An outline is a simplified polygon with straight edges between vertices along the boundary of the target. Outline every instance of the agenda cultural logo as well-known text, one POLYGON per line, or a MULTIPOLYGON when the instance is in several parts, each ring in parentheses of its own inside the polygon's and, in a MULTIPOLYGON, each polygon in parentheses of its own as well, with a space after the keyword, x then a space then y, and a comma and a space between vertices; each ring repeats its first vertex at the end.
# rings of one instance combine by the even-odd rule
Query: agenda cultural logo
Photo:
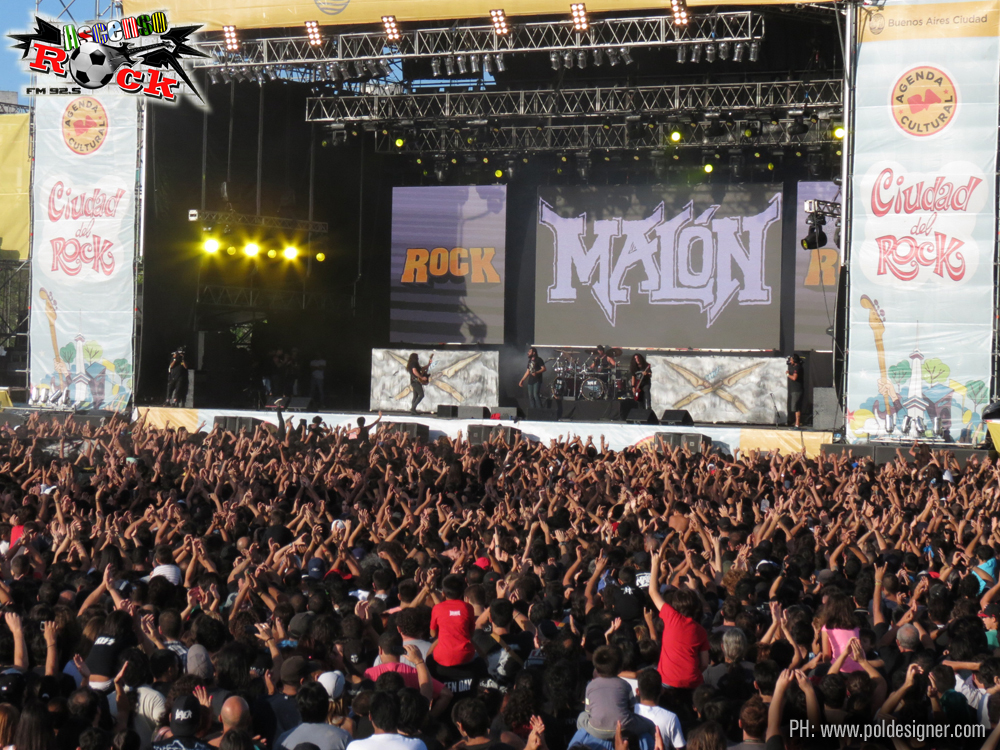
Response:
POLYGON ((179 85, 182 80, 201 101, 201 96, 184 67, 184 59, 207 56, 193 47, 189 39, 201 25, 170 27, 165 13, 157 12, 103 22, 80 28, 70 24, 58 25, 36 15, 34 32, 26 34, 11 34, 32 72, 72 80, 76 86, 34 84, 25 91, 27 96, 75 95, 113 85, 127 93, 144 95, 155 100, 173 102, 177 99, 179 85))

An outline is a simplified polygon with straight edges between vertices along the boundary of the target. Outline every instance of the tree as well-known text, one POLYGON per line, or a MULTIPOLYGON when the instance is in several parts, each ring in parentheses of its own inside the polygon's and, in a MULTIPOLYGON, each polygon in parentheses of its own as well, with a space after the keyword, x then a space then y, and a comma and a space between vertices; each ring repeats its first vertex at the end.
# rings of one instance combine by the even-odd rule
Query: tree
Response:
POLYGON ((75 361, 76 348, 74 344, 70 343, 60 348, 59 353, 62 360, 67 364, 71 364, 75 361))
POLYGON ((923 379, 927 385, 934 385, 946 381, 950 374, 950 368, 939 357, 924 361, 922 368, 923 379))
POLYGON ((889 378, 896 387, 897 391, 901 389, 904 383, 908 382, 912 372, 910 363, 906 360, 903 360, 888 369, 889 378))
POLYGON ((90 364, 100 359, 103 355, 103 347, 97 342, 93 341, 89 341, 84 344, 83 349, 84 358, 87 364, 90 364))

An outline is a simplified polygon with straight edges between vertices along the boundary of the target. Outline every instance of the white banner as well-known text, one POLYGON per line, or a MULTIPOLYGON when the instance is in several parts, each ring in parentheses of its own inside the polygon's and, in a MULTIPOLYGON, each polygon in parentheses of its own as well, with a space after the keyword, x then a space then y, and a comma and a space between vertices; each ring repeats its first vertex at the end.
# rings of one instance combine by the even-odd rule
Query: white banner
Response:
POLYGON ((35 116, 35 159, 30 341, 30 381, 34 398, 72 405, 119 410, 126 408, 132 395, 134 363, 132 340, 135 303, 133 271, 135 252, 137 154, 140 148, 137 98, 102 92, 100 96, 38 98, 35 116))
POLYGON ((426 367, 432 354, 434 360, 428 371, 429 382, 423 386, 424 398, 417 407, 418 412, 436 413, 438 405, 472 406, 493 407, 498 405, 499 357, 497 352, 458 350, 407 350, 374 349, 372 353, 370 404, 372 410, 397 411, 410 409, 412 399, 412 391, 407 365, 410 354, 416 351, 421 366, 426 367))
POLYGON ((780 358, 756 358, 727 356, 695 356, 685 357, 649 356, 648 360, 652 368, 651 398, 653 411, 659 415, 664 410, 687 410, 696 423, 784 424, 787 418, 787 368, 785 360, 780 358))
POLYGON ((854 442, 881 437, 935 437, 949 441, 975 442, 986 433, 979 414, 990 394, 996 196, 995 192, 1000 60, 997 1, 915 3, 890 0, 881 12, 862 11, 856 97, 853 227, 849 308, 848 435, 854 442))

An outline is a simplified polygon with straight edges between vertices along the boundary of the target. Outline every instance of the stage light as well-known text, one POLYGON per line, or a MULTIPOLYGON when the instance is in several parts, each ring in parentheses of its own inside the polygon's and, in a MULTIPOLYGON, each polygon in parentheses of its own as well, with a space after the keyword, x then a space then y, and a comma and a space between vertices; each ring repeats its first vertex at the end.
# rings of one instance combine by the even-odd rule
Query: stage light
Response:
POLYGON ((807 224, 809 227, 806 237, 800 241, 801 247, 806 250, 815 250, 825 246, 827 243, 828 239, 822 228, 825 224, 825 217, 820 214, 809 214, 806 219, 807 224))
POLYGON ((467 66, 466 57, 463 55, 458 55, 456 58, 456 63, 459 74, 463 75, 467 74, 467 66))
POLYGON ((440 77, 442 72, 441 59, 436 57, 431 59, 432 75, 435 77, 440 77))
POLYGON ((295 247, 289 246, 285 247, 282 253, 284 258, 288 260, 295 260, 298 256, 298 251, 295 247))
POLYGON ((705 58, 708 63, 714 63, 716 59, 717 54, 717 50, 715 42, 708 42, 705 47, 705 58))
POLYGON ((691 47, 690 63, 700 63, 701 59, 702 51, 702 44, 696 44, 691 47))
POLYGON ((223 27, 226 50, 232 52, 238 51, 240 46, 235 26, 227 25, 223 27))
POLYGON ((231 256, 236 254, 236 248, 233 246, 229 246, 227 249, 227 254, 231 256))
POLYGON ((625 47, 621 47, 619 53, 622 61, 627 65, 633 63, 633 59, 630 53, 629 48, 625 47))
POLYGON ((379 77, 380 73, 377 64, 374 60, 367 60, 365 63, 368 72, 371 77, 379 77))
POLYGON ((502 54, 498 53, 493 56, 495 63, 497 72, 505 72, 506 68, 504 57, 502 54))
POLYGON ((671 142, 676 143, 680 142, 683 136, 680 130, 674 129, 669 134, 669 138, 671 142))
POLYGON ((394 145, 398 148, 402 148, 405 144, 405 140, 401 137, 397 137, 394 141, 394 145))
POLYGON ((217 73, 213 71, 209 71, 208 75, 211 84, 215 85, 219 82, 217 73))
POLYGON ((395 15, 387 15, 382 17, 382 20, 386 37, 389 42, 398 42, 401 37, 395 15))
POLYGON ((572 69, 574 64, 575 59, 575 55, 572 51, 568 51, 563 54, 563 64, 566 69, 572 69))
POLYGON ((499 169, 498 169, 494 171, 494 176, 498 179, 502 178, 504 173, 503 174, 503 170, 499 169))
POLYGON ((710 163, 706 163, 703 165, 703 169, 706 174, 711 174, 714 170, 714 166, 710 163))
POLYGON ((788 125, 785 132, 790 136, 802 136, 809 132, 809 126, 803 122, 801 118, 796 118, 793 122, 788 125))
POLYGON ((387 77, 391 75, 392 71, 391 65, 388 60, 384 59, 380 59, 378 63, 382 76, 387 77))
POLYGON ((730 51, 730 43, 723 41, 718 43, 718 50, 719 58, 724 61, 728 60, 730 51))
POLYGON ((577 67, 580 69, 584 69, 587 64, 587 53, 584 49, 577 52, 576 57, 577 67))
POLYGON ((589 27, 589 23, 584 3, 574 3, 570 5, 574 30, 579 32, 586 31, 589 27))
POLYGON ((839 140, 845 138, 846 131, 843 125, 837 124, 839 125, 835 125, 832 132, 834 137, 839 140))
POLYGON ((734 49, 734 61, 740 64, 743 60, 746 48, 746 44, 743 42, 737 42, 734 49))
POLYGON ((483 65, 484 73, 490 75, 494 74, 495 67, 492 59, 490 55, 487 54, 483 56, 483 65))
POLYGON ((760 43, 757 39, 750 42, 749 51, 749 62, 757 62, 758 60, 760 48, 760 43))
POLYGON ((272 248, 267 251, 267 256, 269 259, 273 259, 277 257, 277 250, 273 248, 272 248))
POLYGON ((689 17, 686 0, 671 0, 671 7, 673 24, 681 26, 688 25, 689 17))
POLYGON ((254 257, 258 255, 260 248, 256 243, 251 242, 247 244, 244 248, 244 253, 249 257, 254 257))
POLYGON ((607 56, 609 64, 613 67, 617 65, 619 61, 616 51, 612 48, 607 48, 605 52, 607 56))
POLYGON ((479 56, 475 55, 470 55, 468 59, 470 72, 474 75, 478 75, 480 67, 480 61, 479 56))
POLYGON ((686 62, 687 56, 686 49, 682 46, 678 46, 676 49, 676 60, 678 64, 682 64, 686 62))
POLYGON ((326 260, 326 256, 324 252, 320 252, 316 254, 315 258, 318 262, 322 262, 326 260))
POLYGON ((550 51, 550 60, 551 68, 555 71, 559 71, 562 67, 560 54, 556 51, 550 51))
POLYGON ((203 249, 208 253, 215 253, 219 250, 220 244, 217 239, 212 238, 206 239, 203 244, 203 249))
POLYGON ((500 9, 495 9, 490 11, 490 14, 494 29, 494 32, 498 35, 504 36, 508 34, 510 30, 506 18, 504 10, 500 9))
POLYGON ((452 56, 447 56, 444 61, 446 73, 449 76, 454 76, 456 72, 455 61, 452 56))
POLYGON ((760 126, 759 122, 748 121, 743 131, 744 137, 749 138, 757 137, 760 133, 760 126))
POLYGON ((594 66, 598 67, 602 66, 603 62, 603 53, 601 49, 594 49, 593 54, 594 66))
POLYGON ((306 21, 305 25, 309 43, 312 46, 318 46, 322 44, 322 37, 319 28, 318 22, 314 21, 306 21))
POLYGON ((366 72, 363 62, 359 61, 355 61, 353 64, 354 73, 353 77, 360 78, 364 77, 366 72))

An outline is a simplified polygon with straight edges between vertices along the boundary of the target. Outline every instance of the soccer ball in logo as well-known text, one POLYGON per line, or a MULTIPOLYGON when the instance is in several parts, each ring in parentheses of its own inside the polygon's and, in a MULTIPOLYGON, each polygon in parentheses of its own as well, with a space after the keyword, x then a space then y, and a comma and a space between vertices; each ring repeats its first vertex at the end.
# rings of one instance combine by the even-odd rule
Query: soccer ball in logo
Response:
POLYGON ((83 87, 89 89, 98 89, 108 84, 114 76, 115 70, 109 50, 97 43, 82 40, 79 47, 74 50, 69 59, 69 70, 74 80, 83 87))

